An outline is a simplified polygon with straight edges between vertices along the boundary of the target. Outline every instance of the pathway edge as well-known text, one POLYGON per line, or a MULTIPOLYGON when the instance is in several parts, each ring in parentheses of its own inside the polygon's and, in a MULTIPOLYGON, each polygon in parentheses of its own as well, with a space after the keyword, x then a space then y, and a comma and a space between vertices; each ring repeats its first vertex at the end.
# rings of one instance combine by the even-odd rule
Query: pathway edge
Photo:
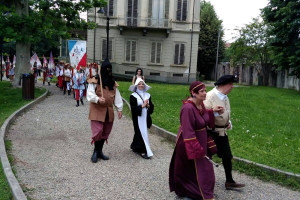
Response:
POLYGON ((13 198, 16 200, 27 200, 27 198, 22 189, 12 170, 10 163, 7 156, 5 146, 4 139, 9 129, 10 125, 14 122, 16 118, 28 110, 32 107, 37 104, 43 100, 47 97, 49 91, 46 88, 46 92, 43 95, 24 106, 16 111, 11 115, 5 121, 1 127, 0 132, 0 153, 1 161, 4 173, 8 183, 12 192, 13 198))

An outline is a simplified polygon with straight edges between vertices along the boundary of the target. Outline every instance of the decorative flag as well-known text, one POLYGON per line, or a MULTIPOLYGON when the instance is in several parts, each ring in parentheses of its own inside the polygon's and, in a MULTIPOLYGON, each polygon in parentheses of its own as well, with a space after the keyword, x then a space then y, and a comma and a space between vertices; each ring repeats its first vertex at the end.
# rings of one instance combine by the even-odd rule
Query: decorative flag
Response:
POLYGON ((48 62, 46 58, 45 58, 43 54, 43 66, 45 67, 48 62))
POLYGON ((69 51, 70 63, 73 68, 75 66, 78 71, 81 67, 86 67, 87 54, 86 53, 86 41, 80 40, 69 40, 69 51))
POLYGON ((49 66, 47 66, 51 69, 55 69, 54 68, 55 64, 54 66, 54 61, 52 53, 52 50, 50 53, 49 66))
POLYGON ((7 58, 6 62, 9 62, 10 64, 10 60, 8 55, 7 58))
POLYGON ((16 56, 14 54, 13 60, 13 64, 15 67, 16 61, 16 56))
POLYGON ((38 56, 37 57, 37 53, 36 56, 37 68, 40 69, 42 65, 42 64, 38 56))

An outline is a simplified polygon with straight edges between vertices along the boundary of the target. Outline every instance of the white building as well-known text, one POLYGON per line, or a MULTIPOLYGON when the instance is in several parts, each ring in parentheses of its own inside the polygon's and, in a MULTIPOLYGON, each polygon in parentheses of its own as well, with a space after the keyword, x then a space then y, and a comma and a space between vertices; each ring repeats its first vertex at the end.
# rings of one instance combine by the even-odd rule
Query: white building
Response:
POLYGON ((198 49, 200 6, 200 0, 108 0, 108 5, 105 9, 105 14, 97 14, 98 8, 92 8, 88 13, 88 19, 97 23, 97 28, 94 30, 88 30, 87 43, 87 54, 88 62, 102 62, 106 57, 106 44, 107 36, 106 32, 107 12, 107 8, 110 19, 109 44, 109 58, 113 66, 113 71, 115 76, 128 76, 132 77, 138 67, 143 69, 143 73, 147 80, 154 80, 168 82, 191 82, 195 80, 196 76, 198 49))

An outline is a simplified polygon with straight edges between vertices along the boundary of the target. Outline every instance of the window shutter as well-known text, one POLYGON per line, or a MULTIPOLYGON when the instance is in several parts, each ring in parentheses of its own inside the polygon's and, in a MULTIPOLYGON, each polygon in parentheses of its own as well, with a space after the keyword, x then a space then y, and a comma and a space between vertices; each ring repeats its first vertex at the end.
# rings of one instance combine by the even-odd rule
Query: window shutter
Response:
POLYGON ((125 56, 126 62, 130 62, 130 52, 131 54, 130 49, 131 45, 131 41, 127 41, 126 43, 125 52, 125 56))
POLYGON ((132 49, 131 62, 136 62, 136 47, 137 49, 136 41, 131 41, 132 45, 131 47, 132 49))
POLYGON ((132 6, 133 0, 128 0, 128 4, 127 15, 127 25, 130 26, 133 24, 131 22, 132 18, 132 6))
POLYGON ((169 0, 165 0, 165 16, 164 23, 164 27, 168 27, 169 25, 169 19, 168 21, 169 17, 169 0))
POLYGON ((133 8, 133 26, 137 26, 137 22, 138 12, 138 0, 132 0, 134 1, 133 8))
POLYGON ((112 40, 109 40, 109 49, 108 56, 109 60, 112 60, 112 40))
POLYGON ((179 64, 182 65, 184 64, 185 60, 185 44, 181 44, 180 47, 180 57, 179 64))
POLYGON ((161 63, 161 55, 162 47, 162 43, 157 43, 156 59, 156 63, 161 63))
POLYGON ((155 63, 155 59, 156 47, 156 43, 154 42, 152 42, 151 47, 151 61, 149 62, 154 63, 155 63))
POLYGON ((177 3, 177 8, 176 17, 177 21, 181 21, 181 12, 182 8, 181 10, 182 0, 178 0, 177 3))
POLYGON ((148 11, 148 26, 151 26, 152 10, 152 0, 149 0, 148 11))
POLYGON ((183 0, 182 11, 182 21, 186 21, 187 19, 187 0, 183 0))
POLYGON ((115 16, 113 15, 114 13, 113 14, 114 9, 114 0, 109 0, 109 16, 115 16))
POLYGON ((175 51, 174 60, 174 64, 178 64, 177 65, 179 64, 178 59, 179 61, 179 45, 181 44, 175 44, 175 51))
POLYGON ((102 39, 102 60, 105 60, 107 54, 106 53, 106 39, 102 39))

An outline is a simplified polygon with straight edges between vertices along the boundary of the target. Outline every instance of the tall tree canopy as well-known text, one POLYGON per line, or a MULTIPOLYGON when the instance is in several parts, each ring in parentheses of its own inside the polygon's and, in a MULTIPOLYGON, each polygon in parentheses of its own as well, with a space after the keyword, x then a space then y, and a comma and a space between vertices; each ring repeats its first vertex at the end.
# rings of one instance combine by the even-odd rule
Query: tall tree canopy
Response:
POLYGON ((20 74, 30 72, 30 48, 31 44, 40 42, 42 38, 49 39, 49 46, 58 46, 58 41, 53 40, 53 38, 62 38, 66 39, 70 37, 71 30, 76 29, 83 30, 95 28, 96 24, 94 22, 86 21, 80 18, 80 12, 84 12, 93 7, 104 7, 108 2, 104 0, 0 0, 0 12, 2 13, 0 16, 0 33, 7 41, 12 40, 16 41, 16 58, 17 60, 15 72, 15 79, 13 85, 18 85, 20 74))
POLYGON ((271 44, 274 48, 275 57, 274 58, 274 62, 278 65, 279 69, 283 70, 287 69, 291 69, 290 75, 296 75, 299 79, 300 75, 300 0, 284 0, 286 1, 278 0, 270 0, 269 4, 262 10, 265 21, 270 24, 272 37, 271 44))
POLYGON ((200 74, 204 74, 208 78, 214 68, 216 61, 217 50, 218 34, 220 29, 219 53, 219 62, 222 58, 224 53, 225 43, 222 38, 224 34, 222 26, 222 20, 219 19, 212 4, 203 0, 200 4, 200 24, 199 45, 198 62, 197 69, 200 74))
POLYGON ((267 24, 259 18, 253 18, 253 21, 238 30, 239 33, 237 37, 235 42, 231 44, 231 47, 229 48, 231 59, 231 66, 233 66, 245 64, 246 66, 250 66, 254 67, 257 71, 259 75, 263 75, 263 81, 264 85, 268 85, 269 75, 271 71, 272 65, 272 49, 269 42, 270 38, 268 32, 269 28, 267 24))

